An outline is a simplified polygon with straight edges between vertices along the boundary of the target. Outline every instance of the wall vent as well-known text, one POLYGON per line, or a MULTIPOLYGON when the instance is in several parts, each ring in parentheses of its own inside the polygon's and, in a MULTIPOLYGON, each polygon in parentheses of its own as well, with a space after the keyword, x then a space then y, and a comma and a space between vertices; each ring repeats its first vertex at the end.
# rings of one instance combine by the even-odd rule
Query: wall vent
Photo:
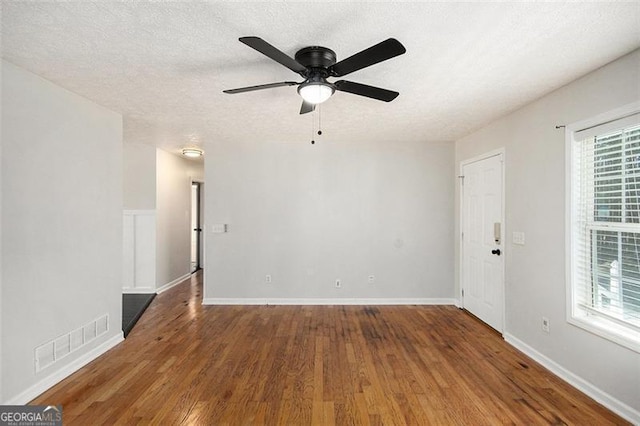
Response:
POLYGON ((109 316, 106 314, 78 328, 36 347, 34 351, 36 373, 46 368, 74 352, 109 331, 109 316))

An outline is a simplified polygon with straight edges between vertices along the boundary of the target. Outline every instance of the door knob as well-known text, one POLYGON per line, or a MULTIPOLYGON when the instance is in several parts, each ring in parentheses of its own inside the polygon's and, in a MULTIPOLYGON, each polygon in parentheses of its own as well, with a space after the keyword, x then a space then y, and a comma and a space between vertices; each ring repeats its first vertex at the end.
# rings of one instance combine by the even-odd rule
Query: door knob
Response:
POLYGON ((494 249, 496 250, 492 250, 491 253, 496 255, 500 256, 501 252, 500 249, 494 249))

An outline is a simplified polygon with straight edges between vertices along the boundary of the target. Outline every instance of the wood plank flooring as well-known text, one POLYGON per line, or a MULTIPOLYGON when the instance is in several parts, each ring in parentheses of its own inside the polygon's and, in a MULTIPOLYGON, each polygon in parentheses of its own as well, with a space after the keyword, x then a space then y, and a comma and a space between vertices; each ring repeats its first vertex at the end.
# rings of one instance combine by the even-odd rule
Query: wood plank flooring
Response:
POLYGON ((627 423, 505 343, 499 335, 465 312, 450 306, 201 306, 201 272, 191 280, 157 296, 125 341, 33 401, 37 404, 63 404, 64 425, 128 424, 277 425, 434 425, 549 424, 606 425, 627 423))

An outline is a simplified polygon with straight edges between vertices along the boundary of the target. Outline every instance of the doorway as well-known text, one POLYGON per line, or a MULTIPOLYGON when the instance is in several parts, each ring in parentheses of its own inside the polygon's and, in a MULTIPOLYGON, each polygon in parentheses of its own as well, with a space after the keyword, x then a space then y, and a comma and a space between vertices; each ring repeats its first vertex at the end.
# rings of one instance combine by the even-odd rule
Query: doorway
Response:
POLYGON ((504 153, 498 152, 461 163, 462 184, 461 188, 461 298, 463 307, 488 325, 502 333, 504 326, 504 175, 504 153))
POLYGON ((202 269, 202 227, 201 223, 202 213, 202 183, 198 182, 192 182, 191 191, 191 255, 190 272, 193 273, 201 269, 202 269))

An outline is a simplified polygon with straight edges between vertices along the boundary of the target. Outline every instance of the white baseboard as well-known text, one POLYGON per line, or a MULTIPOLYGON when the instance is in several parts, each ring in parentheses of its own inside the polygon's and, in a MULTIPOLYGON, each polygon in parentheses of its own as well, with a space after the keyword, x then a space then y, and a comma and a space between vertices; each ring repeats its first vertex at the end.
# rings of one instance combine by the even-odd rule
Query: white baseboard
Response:
POLYGON ((205 305, 455 305, 455 299, 443 298, 205 298, 202 303, 205 305))
POLYGON ((640 425, 640 412, 613 397, 577 375, 566 369, 509 333, 504 333, 504 340, 531 358, 574 387, 606 407, 627 420, 634 424, 640 425))
POLYGON ((170 289, 171 288, 181 283, 187 279, 191 276, 191 273, 188 273, 168 283, 163 285, 156 290, 155 292, 159 294, 170 289))
POLYGON ((4 402, 3 405, 24 405, 31 401, 50 388, 77 371, 109 350, 124 340, 123 333, 120 331, 119 333, 60 369, 54 372, 29 388, 17 395, 4 402))
POLYGON ((133 288, 123 287, 122 292, 125 294, 152 294, 157 292, 152 288, 150 287, 138 288, 133 288))

